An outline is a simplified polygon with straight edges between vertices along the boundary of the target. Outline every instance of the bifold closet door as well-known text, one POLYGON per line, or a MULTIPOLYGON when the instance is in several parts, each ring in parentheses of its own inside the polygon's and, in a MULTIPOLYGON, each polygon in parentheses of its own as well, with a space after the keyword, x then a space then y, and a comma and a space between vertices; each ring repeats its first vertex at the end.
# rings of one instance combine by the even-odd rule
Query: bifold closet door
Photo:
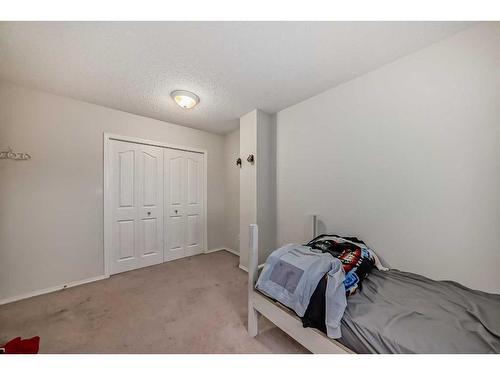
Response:
POLYGON ((110 191, 113 208, 112 212, 110 273, 113 274, 164 262, 163 260, 163 148, 113 140, 110 143, 110 191))
POLYGON ((202 253, 204 248, 204 168, 204 155, 199 153, 185 151, 173 149, 164 149, 165 181, 166 233, 165 251, 164 256, 165 261, 172 260, 202 253))

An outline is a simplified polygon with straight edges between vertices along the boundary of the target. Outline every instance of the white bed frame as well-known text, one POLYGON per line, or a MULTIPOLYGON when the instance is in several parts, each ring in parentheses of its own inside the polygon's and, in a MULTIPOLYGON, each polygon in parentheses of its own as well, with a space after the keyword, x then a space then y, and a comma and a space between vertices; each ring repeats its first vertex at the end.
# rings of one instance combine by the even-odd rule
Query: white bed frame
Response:
MULTIPOLYGON (((354 354, 354 352, 333 339, 329 338, 322 332, 316 329, 310 328, 303 328, 301 320, 296 316, 294 312, 265 296, 254 288, 258 275, 258 227, 255 223, 250 226, 250 247, 248 271, 248 332, 251 337, 255 337, 258 333, 258 321, 261 314, 307 349, 313 353, 332 354, 354 354)), ((316 215, 312 215, 312 233, 315 238, 317 229, 317 219, 316 215)))

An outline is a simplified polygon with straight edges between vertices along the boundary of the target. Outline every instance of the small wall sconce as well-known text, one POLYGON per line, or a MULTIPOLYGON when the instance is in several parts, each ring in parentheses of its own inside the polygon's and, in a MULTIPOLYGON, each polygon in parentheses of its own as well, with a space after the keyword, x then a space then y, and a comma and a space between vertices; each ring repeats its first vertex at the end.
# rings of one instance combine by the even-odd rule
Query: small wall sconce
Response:
POLYGON ((240 167, 241 169, 242 165, 242 161, 241 158, 238 158, 236 162, 236 165, 240 167))
POLYGON ((252 164, 254 163, 254 155, 252 154, 250 154, 247 159, 248 162, 252 164))

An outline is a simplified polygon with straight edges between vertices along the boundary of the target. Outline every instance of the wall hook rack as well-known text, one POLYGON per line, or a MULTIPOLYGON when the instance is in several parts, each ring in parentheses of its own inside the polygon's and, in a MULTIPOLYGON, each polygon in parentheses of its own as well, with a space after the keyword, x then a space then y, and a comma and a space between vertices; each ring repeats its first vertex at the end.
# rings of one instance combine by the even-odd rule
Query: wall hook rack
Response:
POLYGON ((7 151, 1 151, 0 154, 0 159, 7 159, 19 161, 20 160, 27 160, 31 159, 31 155, 27 153, 15 153, 10 146, 7 151))

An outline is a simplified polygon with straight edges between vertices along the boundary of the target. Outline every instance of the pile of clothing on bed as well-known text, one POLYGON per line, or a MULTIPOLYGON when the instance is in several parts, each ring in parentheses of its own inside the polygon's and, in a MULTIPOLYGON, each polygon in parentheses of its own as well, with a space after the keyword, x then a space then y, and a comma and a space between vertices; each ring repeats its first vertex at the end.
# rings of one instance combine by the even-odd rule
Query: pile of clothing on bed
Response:
POLYGON ((373 267, 385 271, 374 251, 368 248, 364 242, 354 237, 343 237, 335 235, 320 235, 305 245, 288 244, 272 252, 266 261, 264 268, 256 284, 256 288, 273 299, 290 308, 301 318, 304 327, 313 327, 322 331, 332 338, 341 338, 341 322, 347 303, 346 298, 362 287, 362 282, 368 275, 373 267))

